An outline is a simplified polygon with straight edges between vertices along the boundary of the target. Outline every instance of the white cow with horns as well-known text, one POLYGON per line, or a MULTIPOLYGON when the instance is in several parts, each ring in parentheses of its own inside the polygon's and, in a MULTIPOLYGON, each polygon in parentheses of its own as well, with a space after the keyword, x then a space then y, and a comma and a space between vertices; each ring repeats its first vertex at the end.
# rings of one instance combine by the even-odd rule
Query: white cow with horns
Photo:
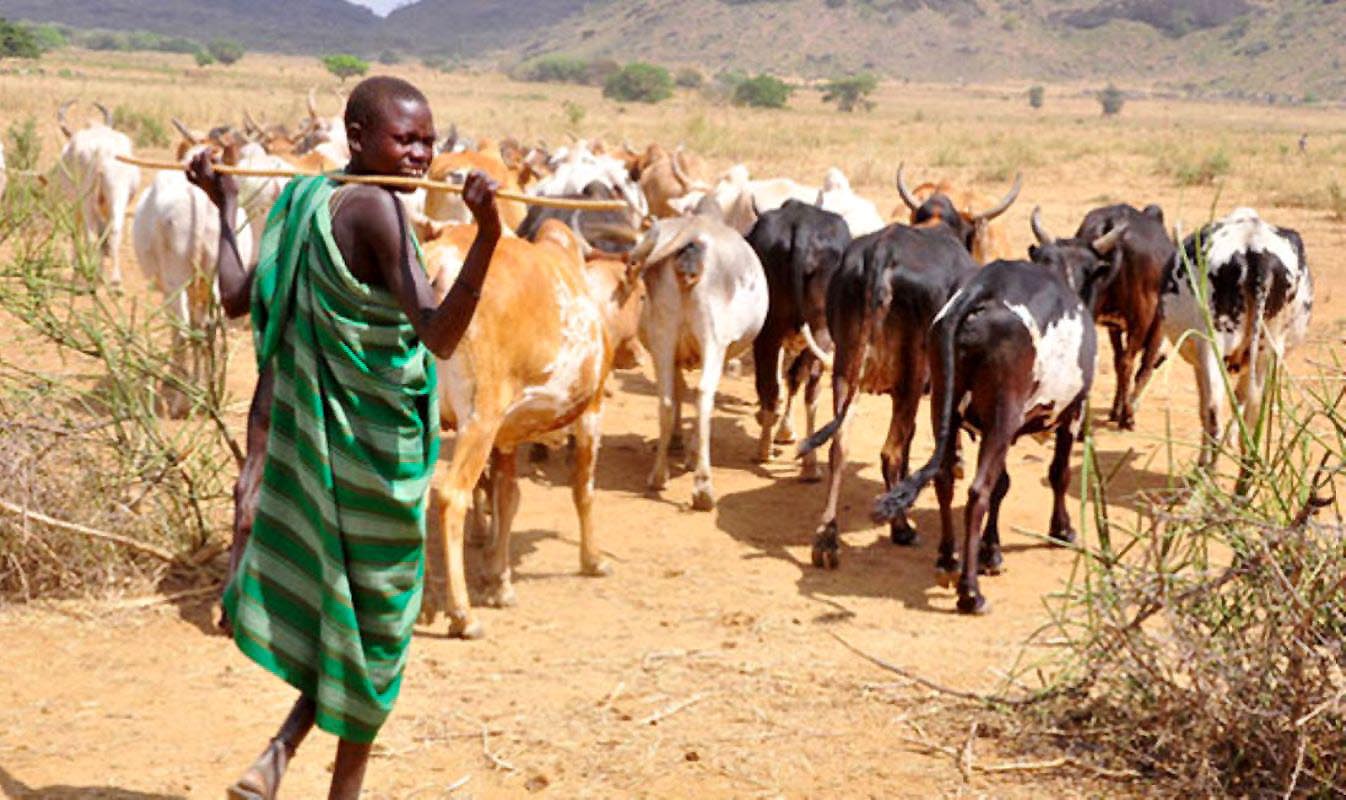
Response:
POLYGON ((139 187, 140 175, 138 168, 117 160, 117 156, 131 156, 133 144, 127 135, 112 128, 112 115, 104 105, 93 103, 102 115, 102 121, 95 121, 73 132, 65 117, 72 100, 61 104, 57 113, 59 128, 67 140, 56 168, 55 182, 60 191, 74 203, 76 244, 81 248, 98 246, 100 274, 108 260, 112 264, 105 276, 108 286, 119 291, 122 283, 120 250, 126 215, 132 198, 139 187))

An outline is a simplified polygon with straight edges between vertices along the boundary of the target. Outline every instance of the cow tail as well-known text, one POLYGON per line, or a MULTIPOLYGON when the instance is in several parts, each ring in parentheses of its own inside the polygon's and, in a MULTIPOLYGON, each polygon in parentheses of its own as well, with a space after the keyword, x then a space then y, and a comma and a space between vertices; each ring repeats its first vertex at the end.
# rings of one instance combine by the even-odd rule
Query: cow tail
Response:
POLYGON ((955 443, 957 433, 953 426, 954 404, 956 343, 958 331, 964 319, 980 298, 972 293, 965 293, 955 299, 953 307, 948 309, 944 318, 936 323, 934 334, 938 339, 940 347, 939 356, 943 372, 935 451, 928 463, 876 500, 871 516, 875 522, 884 522, 893 519, 912 505, 921 491, 937 474, 955 443))
POLYGON ((1258 386, 1264 377, 1258 374, 1258 361, 1260 350, 1261 332, 1270 290, 1271 276, 1269 260, 1273 257, 1268 253, 1249 250, 1247 255, 1251 284, 1250 288, 1252 296, 1248 316, 1248 334, 1249 338, 1248 359, 1249 378, 1254 386, 1258 386))
POLYGON ((807 256, 809 252, 807 232, 798 225, 793 232, 791 247, 791 271, 794 308, 799 312, 800 328, 807 348, 813 356, 821 362, 826 369, 832 369, 834 365, 833 356, 824 351, 817 342, 804 311, 805 307, 805 285, 807 278, 806 270, 808 266, 807 256))
MULTIPOLYGON (((866 311, 858 340, 861 346, 842 367, 845 371, 847 392, 836 418, 800 443, 797 450, 797 456, 802 457, 822 446, 835 435, 849 415, 858 390, 861 369, 867 357, 874 321, 877 315, 870 309, 871 305, 872 286, 866 286, 865 306, 866 311)), ((833 369, 835 386, 835 373, 837 368, 834 364, 833 369)))

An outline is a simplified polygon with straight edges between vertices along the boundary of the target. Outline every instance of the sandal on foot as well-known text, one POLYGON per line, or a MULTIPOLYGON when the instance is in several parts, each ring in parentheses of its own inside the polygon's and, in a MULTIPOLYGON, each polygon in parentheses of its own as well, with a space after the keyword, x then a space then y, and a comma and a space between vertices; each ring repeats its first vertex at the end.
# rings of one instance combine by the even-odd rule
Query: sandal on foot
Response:
POLYGON ((291 755, 285 743, 278 737, 270 740, 268 747, 237 781, 226 790, 226 800, 274 800, 275 796, 291 755))

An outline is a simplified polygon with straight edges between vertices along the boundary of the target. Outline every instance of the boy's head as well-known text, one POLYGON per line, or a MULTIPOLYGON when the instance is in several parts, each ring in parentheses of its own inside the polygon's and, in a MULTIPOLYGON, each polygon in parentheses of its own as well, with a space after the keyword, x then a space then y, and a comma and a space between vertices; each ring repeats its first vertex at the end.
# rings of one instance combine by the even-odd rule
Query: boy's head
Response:
POLYGON ((351 156, 350 171, 355 173, 397 175, 419 177, 424 175, 434 154, 435 130, 428 103, 423 93, 407 81, 391 76, 376 76, 363 81, 354 88, 347 102, 344 116, 351 156))

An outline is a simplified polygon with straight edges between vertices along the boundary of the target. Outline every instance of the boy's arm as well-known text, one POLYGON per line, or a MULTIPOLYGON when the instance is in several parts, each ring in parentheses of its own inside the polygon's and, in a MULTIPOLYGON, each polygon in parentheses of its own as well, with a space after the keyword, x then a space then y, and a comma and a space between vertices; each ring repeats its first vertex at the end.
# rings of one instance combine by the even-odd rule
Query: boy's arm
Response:
POLYGON ((238 211, 237 186, 233 178, 214 171, 209 151, 203 151, 193 158, 187 169, 187 179, 205 192, 219 211, 220 235, 216 266, 222 307, 229 318, 235 318, 248 314, 250 307, 250 297, 253 273, 244 266, 233 226, 238 211))
POLYGON ((474 314, 484 280, 501 231, 499 216, 495 204, 495 183, 479 172, 472 172, 464 184, 464 200, 476 220, 478 232, 459 274, 442 303, 437 302, 424 270, 417 262, 402 203, 389 192, 379 192, 380 213, 359 216, 358 233, 368 249, 369 256, 378 266, 385 285, 396 297, 423 343, 438 357, 447 358, 453 353, 474 314))

